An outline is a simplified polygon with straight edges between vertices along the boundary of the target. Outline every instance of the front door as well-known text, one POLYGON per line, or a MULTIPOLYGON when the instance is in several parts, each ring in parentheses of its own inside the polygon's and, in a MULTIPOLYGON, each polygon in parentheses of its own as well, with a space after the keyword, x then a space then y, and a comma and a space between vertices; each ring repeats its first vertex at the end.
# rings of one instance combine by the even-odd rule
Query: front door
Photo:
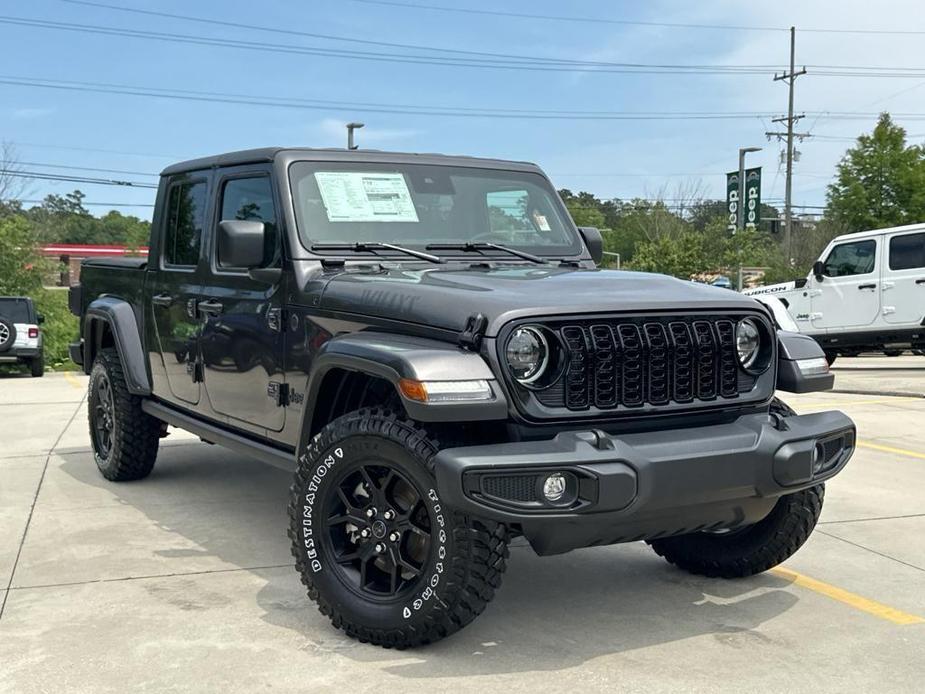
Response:
POLYGON ((167 209, 163 222, 163 231, 159 258, 148 260, 160 264, 155 271, 149 272, 147 294, 157 345, 157 352, 151 355, 152 359, 160 360, 161 364, 152 364, 152 373, 156 379, 165 378, 166 384, 155 383, 155 391, 182 404, 197 404, 200 399, 200 386, 201 374, 198 365, 200 326, 196 303, 200 297, 202 275, 200 271, 202 232, 206 222, 208 201, 208 180, 185 176, 171 183, 167 195, 167 209))
POLYGON ((218 183, 218 204, 211 235, 209 276, 205 279, 202 301, 198 307, 203 320, 201 345, 205 384, 209 400, 215 411, 236 421, 245 428, 263 428, 273 431, 281 430, 285 422, 285 381, 283 369, 284 341, 286 325, 282 311, 282 291, 279 285, 253 280, 243 268, 223 267, 219 262, 217 250, 217 227, 220 220, 256 220, 265 222, 264 268, 281 266, 281 249, 272 187, 269 172, 247 169, 227 173, 218 183))
POLYGON ((807 284, 811 300, 811 324, 814 329, 823 329, 830 333, 845 332, 860 332, 876 323, 880 312, 879 239, 875 237, 840 243, 832 247, 824 261, 824 277, 820 280, 811 276, 807 284))
POLYGON ((883 270, 882 297, 884 318, 887 323, 913 327, 921 324, 925 315, 925 232, 919 231, 914 233, 896 233, 884 239, 888 249, 887 260, 883 270))

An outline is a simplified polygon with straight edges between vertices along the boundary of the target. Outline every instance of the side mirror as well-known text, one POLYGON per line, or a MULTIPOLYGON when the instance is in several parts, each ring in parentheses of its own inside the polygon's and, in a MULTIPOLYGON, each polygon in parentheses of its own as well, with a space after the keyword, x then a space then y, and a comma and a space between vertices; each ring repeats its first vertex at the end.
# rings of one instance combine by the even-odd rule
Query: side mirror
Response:
POLYGON ((38 325, 44 324, 45 320, 45 316, 41 313, 37 313, 36 316, 36 321, 38 325))
POLYGON ((823 261, 815 261, 812 267, 812 272, 815 277, 817 281, 822 282, 825 274, 825 267, 823 261))
POLYGON ((577 227, 593 261, 598 265, 602 263, 603 257, 603 239, 599 229, 592 227, 577 227))
POLYGON ((263 263, 265 230, 263 222, 248 220, 224 220, 219 223, 219 229, 217 242, 218 250, 218 263, 224 267, 249 269, 258 267, 263 263))

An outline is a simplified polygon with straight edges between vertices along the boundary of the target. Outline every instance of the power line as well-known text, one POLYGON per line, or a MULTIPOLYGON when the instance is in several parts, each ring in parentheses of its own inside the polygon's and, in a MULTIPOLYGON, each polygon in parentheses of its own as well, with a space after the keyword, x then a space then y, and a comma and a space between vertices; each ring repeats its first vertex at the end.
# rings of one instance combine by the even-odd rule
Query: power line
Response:
MULTIPOLYGON (((574 22, 598 24, 608 24, 692 29, 785 32, 789 30, 784 27, 766 26, 663 22, 613 19, 600 17, 587 17, 563 15, 532 14, 506 11, 463 8, 430 4, 418 4, 393 0, 351 0, 359 3, 422 10, 524 19, 545 20, 560 22, 574 22)), ((815 33, 873 34, 898 35, 925 35, 925 30, 858 29, 811 28, 800 31, 815 33)))
MULTIPOLYGON (((143 86, 0 75, 0 84, 81 92, 103 93, 172 99, 176 100, 311 110, 341 110, 423 116, 437 116, 471 118, 546 120, 600 120, 605 121, 636 120, 739 120, 765 116, 771 113, 743 112, 589 111, 524 110, 520 109, 452 107, 404 104, 379 104, 367 102, 345 102, 324 100, 294 99, 285 100, 279 97, 204 91, 171 89, 143 86)), ((838 112, 830 114, 834 120, 863 120, 876 117, 877 113, 838 112)), ((911 120, 925 120, 925 113, 896 113, 895 117, 911 120)))
POLYGON ((33 148, 39 148, 85 152, 111 154, 122 156, 146 157, 173 160, 180 160, 190 157, 183 155, 170 155, 107 149, 43 143, 38 143, 17 141, 13 141, 9 143, 18 147, 33 148))
MULTIPOLYGON (((81 206, 88 206, 113 207, 137 207, 152 208, 156 205, 152 203, 136 203, 114 202, 101 202, 81 200, 81 206)), ((44 199, 20 199, 15 201, 25 204, 43 204, 47 201, 44 199)))
POLYGON ((52 168, 96 172, 148 176, 156 177, 160 175, 156 173, 134 171, 128 170, 78 166, 21 161, 16 161, 15 164, 19 166, 24 166, 46 168, 52 168))
POLYGON ((18 178, 53 181, 80 183, 92 185, 105 185, 157 189, 157 184, 135 181, 127 181, 112 179, 95 178, 89 177, 57 175, 40 172, 24 171, 13 169, 0 169, 0 175, 18 178))
POLYGON ((340 49, 290 44, 272 43, 149 31, 95 25, 32 19, 20 17, 0 16, 0 23, 27 27, 146 39, 168 42, 286 54, 295 54, 353 59, 382 62, 421 64, 426 65, 521 70, 545 72, 593 72, 627 74, 693 74, 704 75, 727 74, 769 74, 775 66, 767 65, 741 66, 719 65, 693 65, 579 62, 544 58, 512 59, 470 58, 413 54, 402 54, 340 49))

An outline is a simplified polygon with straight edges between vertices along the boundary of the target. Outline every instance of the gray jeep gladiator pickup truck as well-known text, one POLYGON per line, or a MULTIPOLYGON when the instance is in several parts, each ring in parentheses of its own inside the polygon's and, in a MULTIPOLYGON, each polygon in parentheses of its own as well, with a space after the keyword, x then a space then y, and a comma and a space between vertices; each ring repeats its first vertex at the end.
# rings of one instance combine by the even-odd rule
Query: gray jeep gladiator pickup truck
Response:
POLYGON ((432 642, 459 630, 483 611, 501 582, 510 537, 523 536, 541 556, 619 542, 647 541, 657 553, 684 570, 715 577, 749 576, 786 560, 808 539, 821 511, 824 482, 843 469, 855 448, 855 425, 840 411, 798 415, 775 397, 775 390, 806 392, 830 388, 833 380, 820 347, 811 338, 779 330, 766 306, 741 294, 653 274, 599 270, 603 242, 597 229, 576 227, 547 177, 534 164, 463 157, 356 151, 270 148, 230 153, 169 166, 160 177, 148 259, 86 260, 70 306, 81 319, 81 338, 70 353, 89 375, 89 423, 96 464, 109 481, 137 480, 149 475, 168 424, 295 472, 288 505, 294 563, 311 597, 336 626, 362 641, 399 648, 432 642))

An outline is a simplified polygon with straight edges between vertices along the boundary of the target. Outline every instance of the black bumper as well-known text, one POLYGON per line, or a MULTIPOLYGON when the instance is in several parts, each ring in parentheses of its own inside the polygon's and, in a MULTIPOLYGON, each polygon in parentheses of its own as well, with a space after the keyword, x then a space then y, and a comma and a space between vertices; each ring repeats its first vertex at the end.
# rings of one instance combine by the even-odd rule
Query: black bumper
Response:
POLYGON ((518 526, 539 554, 553 554, 584 546, 626 542, 755 523, 769 513, 779 496, 818 484, 840 472, 854 451, 856 431, 853 422, 843 413, 833 411, 779 419, 765 414, 746 415, 731 423, 694 428, 612 436, 600 431, 564 431, 551 440, 474 446, 441 450, 434 461, 438 488, 444 502, 474 516, 489 518, 518 526), (544 500, 542 486, 548 475, 558 470, 567 479, 567 492, 557 506, 544 500))
POLYGON ((0 353, 0 363, 4 362, 10 362, 24 360, 30 360, 42 355, 42 348, 12 348, 0 353))

